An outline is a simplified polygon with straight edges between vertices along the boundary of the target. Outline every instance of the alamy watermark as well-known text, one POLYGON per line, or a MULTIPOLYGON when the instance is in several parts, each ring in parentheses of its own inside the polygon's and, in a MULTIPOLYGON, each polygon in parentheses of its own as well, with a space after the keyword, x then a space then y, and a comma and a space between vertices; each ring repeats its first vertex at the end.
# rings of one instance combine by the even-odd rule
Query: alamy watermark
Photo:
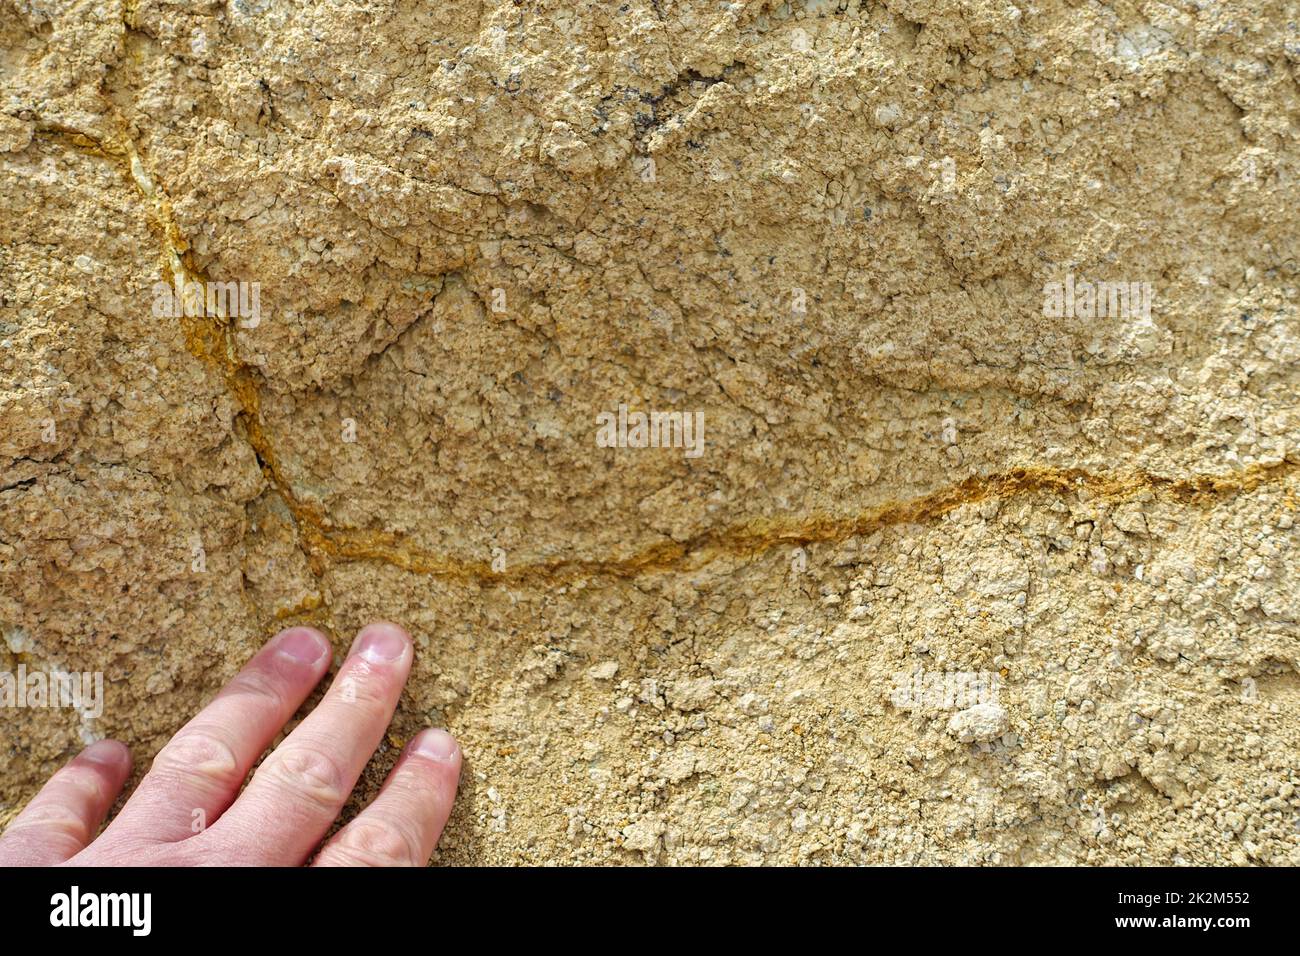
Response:
POLYGON ((0 708, 73 708, 89 719, 97 718, 103 714, 103 672, 92 673, 28 671, 25 664, 20 664, 16 673, 0 670, 0 708))
POLYGON ((617 412, 603 411, 596 415, 596 445, 601 448, 685 448, 685 458, 699 458, 704 452, 704 415, 702 411, 689 412, 671 411, 630 412, 627 404, 619 404, 617 412))
POLYGON ((918 666, 911 671, 895 672, 889 698, 894 706, 906 710, 921 708, 962 710, 982 704, 995 703, 1001 681, 999 673, 987 671, 957 671, 927 672, 918 666))
POLYGON ((57 893, 50 897, 51 910, 49 920, 51 926, 58 928, 95 927, 116 927, 129 928, 136 937, 149 936, 151 931, 152 894, 147 892, 82 892, 78 885, 72 885, 68 892, 57 893))
POLYGON ((260 296, 260 282, 185 281, 178 275, 173 286, 163 282, 154 283, 152 313, 155 318, 208 317, 237 318, 242 329, 254 329, 261 323, 260 296))
POLYGON ((1137 318, 1149 320, 1152 306, 1152 285, 1146 282, 1112 281, 1093 282, 1076 280, 1073 274, 1067 274, 1065 280, 1046 282, 1043 287, 1043 316, 1050 318, 1071 318, 1088 319, 1108 317, 1128 319, 1137 318))

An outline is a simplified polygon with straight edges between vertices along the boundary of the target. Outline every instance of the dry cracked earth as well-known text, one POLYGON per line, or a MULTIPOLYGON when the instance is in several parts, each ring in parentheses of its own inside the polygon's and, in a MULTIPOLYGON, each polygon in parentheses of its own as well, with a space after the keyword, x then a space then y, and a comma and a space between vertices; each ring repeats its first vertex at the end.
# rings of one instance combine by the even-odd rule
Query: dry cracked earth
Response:
POLYGON ((1026 0, 466 2, 0 0, 0 670, 102 672, 103 713, 15 706, 0 713, 0 824, 83 742, 111 735, 132 743, 138 766, 280 626, 314 623, 343 651, 357 627, 380 616, 406 624, 418 641, 413 679, 348 813, 371 797, 404 740, 425 725, 449 726, 467 754, 461 793, 437 863, 1300 864, 1300 628, 1298 624, 1300 7, 1295 2, 1026 0), (699 414, 704 447, 601 447, 596 417, 620 409, 699 414), (257 284, 258 311, 159 306, 174 285, 257 284))

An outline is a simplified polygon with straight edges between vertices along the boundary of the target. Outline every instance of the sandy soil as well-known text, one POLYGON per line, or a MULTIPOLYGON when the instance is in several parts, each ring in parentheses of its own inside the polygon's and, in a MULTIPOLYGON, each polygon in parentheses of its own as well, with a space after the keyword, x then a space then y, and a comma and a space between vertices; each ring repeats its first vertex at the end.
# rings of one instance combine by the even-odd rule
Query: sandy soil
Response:
POLYGON ((1300 567, 1297 562, 1300 34, 1293 2, 676 2, 117 2, 0 0, 0 668, 104 673, 103 714, 28 707, 0 712, 0 823, 83 741, 112 735, 133 743, 139 765, 280 626, 312 622, 343 648, 375 616, 403 622, 418 638, 415 672, 392 729, 356 796, 370 796, 405 738, 428 723, 451 728, 468 758, 461 797, 437 859, 444 863, 1300 863, 1300 567), (702 420, 702 447, 604 447, 597 417, 623 407, 702 420), (257 283, 257 308, 169 310, 160 288, 257 283))

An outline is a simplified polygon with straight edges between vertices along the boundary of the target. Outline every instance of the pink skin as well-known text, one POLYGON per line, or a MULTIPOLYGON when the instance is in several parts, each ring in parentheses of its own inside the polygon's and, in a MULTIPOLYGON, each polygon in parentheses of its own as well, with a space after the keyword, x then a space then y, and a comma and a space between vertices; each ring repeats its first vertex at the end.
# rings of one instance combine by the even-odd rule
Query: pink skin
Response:
MULTIPOLYGON (((301 626, 282 631, 248 663, 232 681, 156 755, 152 767, 111 825, 96 839, 95 834, 130 774, 131 756, 126 746, 110 739, 93 744, 57 772, 0 837, 0 866, 47 865, 302 865, 311 858, 385 733, 412 665, 413 647, 407 632, 392 623, 373 623, 361 631, 323 700, 261 764, 246 788, 240 791, 253 766, 330 667, 330 644, 318 631, 301 626)), ((407 745, 375 800, 322 846, 312 864, 318 866, 425 866, 450 813, 461 768, 460 746, 443 730, 424 730, 407 745)))

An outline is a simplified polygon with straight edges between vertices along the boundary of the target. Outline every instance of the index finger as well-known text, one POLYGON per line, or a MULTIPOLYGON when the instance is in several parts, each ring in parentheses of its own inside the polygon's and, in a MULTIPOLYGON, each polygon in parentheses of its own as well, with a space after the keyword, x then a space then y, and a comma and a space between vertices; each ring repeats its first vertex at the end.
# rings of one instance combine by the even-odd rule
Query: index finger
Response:
POLYGON ((199 714, 189 721, 155 757, 152 767, 106 834, 115 840, 127 835, 153 842, 175 842, 191 837, 197 820, 206 828, 231 804, 256 761, 278 735, 328 669, 330 644, 323 634, 308 627, 294 627, 281 632, 252 659, 199 714))

